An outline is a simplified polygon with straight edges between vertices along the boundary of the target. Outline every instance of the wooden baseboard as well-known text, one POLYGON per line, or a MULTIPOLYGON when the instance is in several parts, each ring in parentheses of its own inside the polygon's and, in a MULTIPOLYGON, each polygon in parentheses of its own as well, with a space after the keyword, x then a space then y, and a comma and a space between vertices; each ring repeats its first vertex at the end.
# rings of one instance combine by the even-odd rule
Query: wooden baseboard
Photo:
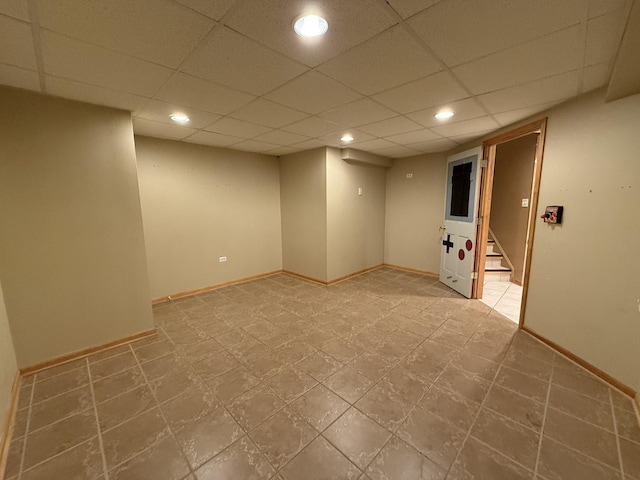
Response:
POLYGON ((103 351, 136 341, 156 334, 156 328, 145 331, 117 340, 97 346, 91 347, 69 354, 65 355, 27 367, 20 369, 20 375, 25 376, 67 363, 103 351))
POLYGON ((284 270, 281 272, 289 275, 324 286, 331 286, 344 281, 369 272, 382 268, 382 264, 360 270, 341 277, 336 278, 329 281, 321 280, 301 274, 286 270, 284 270))
POLYGON ((152 305, 160 304, 187 297, 211 291, 230 286, 244 283, 272 276, 279 273, 283 273, 283 270, 279 270, 242 278, 196 289, 187 291, 180 292, 166 296, 157 298, 152 300, 152 305))
POLYGON ((301 279, 307 281, 323 286, 327 286, 328 282, 311 277, 301 274, 286 270, 283 270, 282 273, 301 279))
POLYGON ((389 267, 395 269, 424 275, 438 278, 440 274, 433 272, 420 270, 408 267, 404 267, 392 264, 383 263, 382 267, 389 267))
POLYGON ((549 346, 566 357, 584 368, 608 384, 632 398, 634 398, 638 401, 637 393, 634 389, 619 381, 613 377, 599 369, 587 361, 569 351, 563 347, 543 336, 530 328, 523 325, 521 329, 549 346))
POLYGON ((638 422, 639 426, 640 424, 640 392, 637 392, 634 399, 635 401, 635 407, 636 415, 638 422))
POLYGON ((16 372, 12 386, 9 407, 4 417, 4 421, 2 427, 3 436, 0 442, 0 478, 4 478, 4 474, 8 457, 10 442, 13 432, 14 424, 19 400, 20 372, 16 372))

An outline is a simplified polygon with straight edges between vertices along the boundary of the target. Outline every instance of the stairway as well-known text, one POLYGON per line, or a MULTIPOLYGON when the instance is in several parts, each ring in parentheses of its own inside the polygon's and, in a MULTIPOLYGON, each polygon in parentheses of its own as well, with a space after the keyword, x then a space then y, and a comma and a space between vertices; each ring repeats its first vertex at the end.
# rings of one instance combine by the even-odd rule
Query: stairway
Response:
POLYGON ((487 245, 485 263, 485 269, 484 282, 491 281, 509 282, 511 279, 511 274, 512 272, 509 266, 505 266, 506 262, 504 261, 504 257, 493 240, 489 238, 487 245))

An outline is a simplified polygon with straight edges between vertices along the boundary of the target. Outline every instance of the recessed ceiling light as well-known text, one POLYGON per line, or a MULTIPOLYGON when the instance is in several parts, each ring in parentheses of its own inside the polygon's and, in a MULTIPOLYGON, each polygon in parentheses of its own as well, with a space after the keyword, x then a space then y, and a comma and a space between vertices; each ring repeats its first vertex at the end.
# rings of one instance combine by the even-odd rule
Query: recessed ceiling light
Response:
POLYGON ((454 112, 450 111, 446 110, 448 111, 441 111, 435 114, 435 118, 436 118, 440 120, 448 119, 454 116, 454 112))
POLYGON ((170 118, 175 122, 184 124, 189 122, 191 120, 190 119, 187 115, 183 114, 178 113, 170 115, 170 118))
POLYGON ((325 34, 328 28, 328 24, 325 19, 316 15, 307 15, 296 20, 294 24, 294 29, 297 34, 304 37, 317 37, 325 34))
POLYGON ((341 141, 347 143, 352 142, 354 139, 354 137, 349 134, 345 134, 345 135, 341 137, 341 141))

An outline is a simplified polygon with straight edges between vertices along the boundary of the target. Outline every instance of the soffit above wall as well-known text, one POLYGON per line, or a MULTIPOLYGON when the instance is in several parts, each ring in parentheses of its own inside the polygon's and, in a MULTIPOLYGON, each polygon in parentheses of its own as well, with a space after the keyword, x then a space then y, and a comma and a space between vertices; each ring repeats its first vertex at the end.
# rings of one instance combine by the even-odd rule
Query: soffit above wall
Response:
POLYGON ((607 101, 611 101, 635 94, 640 93, 640 63, 639 59, 640 45, 640 0, 634 0, 617 56, 607 93, 607 101))

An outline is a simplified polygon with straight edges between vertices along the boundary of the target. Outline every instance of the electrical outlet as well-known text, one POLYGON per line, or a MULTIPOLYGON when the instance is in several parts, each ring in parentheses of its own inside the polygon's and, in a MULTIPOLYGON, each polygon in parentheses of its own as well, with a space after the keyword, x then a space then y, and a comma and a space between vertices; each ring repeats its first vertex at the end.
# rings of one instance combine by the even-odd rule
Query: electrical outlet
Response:
POLYGON ((222 256, 218 258, 220 263, 227 262, 227 258, 226 256, 222 256))
POLYGON ((413 178, 413 174, 411 173, 406 173, 406 178, 409 179, 413 178))

